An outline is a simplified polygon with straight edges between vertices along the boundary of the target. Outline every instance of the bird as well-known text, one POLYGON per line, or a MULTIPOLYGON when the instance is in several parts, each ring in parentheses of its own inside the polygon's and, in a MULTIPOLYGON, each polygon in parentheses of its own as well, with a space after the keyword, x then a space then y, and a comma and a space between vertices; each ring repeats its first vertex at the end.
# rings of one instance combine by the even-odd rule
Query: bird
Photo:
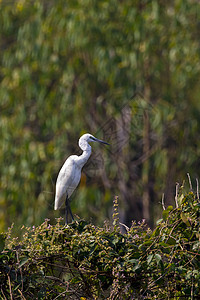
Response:
POLYGON ((60 209, 63 204, 65 195, 65 223, 68 224, 68 212, 70 213, 72 221, 75 221, 70 207, 69 199, 72 194, 78 185, 80 181, 81 177, 81 171, 83 167, 86 163, 91 155, 92 149, 89 143, 92 142, 97 142, 108 145, 110 144, 99 139, 88 133, 86 133, 79 138, 78 144, 80 148, 83 152, 80 156, 74 155, 69 156, 64 163, 58 174, 56 182, 56 188, 55 197, 54 210, 60 209))

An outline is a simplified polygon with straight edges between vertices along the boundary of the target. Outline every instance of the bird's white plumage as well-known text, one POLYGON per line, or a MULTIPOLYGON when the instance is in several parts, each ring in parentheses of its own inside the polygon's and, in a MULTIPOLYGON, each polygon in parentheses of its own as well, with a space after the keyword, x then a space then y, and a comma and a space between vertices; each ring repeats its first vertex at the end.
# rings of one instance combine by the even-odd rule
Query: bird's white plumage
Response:
POLYGON ((60 208, 62 205, 64 200, 63 198, 67 193, 68 198, 69 198, 79 183, 80 182, 81 174, 81 169, 77 163, 77 158, 79 157, 75 155, 71 156, 66 160, 59 173, 58 176, 56 184, 56 188, 55 205, 54 209, 56 210, 60 208))
POLYGON ((109 144, 100 140, 99 140, 90 134, 84 134, 79 140, 79 146, 83 151, 83 152, 80 156, 74 155, 70 156, 65 162, 62 167, 58 175, 57 181, 56 182, 56 186, 55 203, 54 208, 55 210, 59 209, 62 205, 64 201, 64 196, 67 196, 69 198, 78 185, 80 181, 82 168, 89 158, 91 154, 91 146, 87 143, 92 142, 100 142, 105 144, 109 144))
MULTIPOLYGON (((90 145, 87 143, 92 142, 98 142, 103 143, 109 145, 109 144, 103 141, 99 140, 92 135, 88 133, 87 133, 80 137, 79 142, 79 146, 83 152, 80 156, 74 155, 70 155, 72 156, 68 157, 61 169, 58 175, 58 177, 56 183, 56 188, 55 203, 54 208, 55 210, 59 209, 62 205, 64 201, 64 195, 68 199, 71 195, 79 183, 81 178, 81 171, 83 166, 84 166, 91 154, 92 149, 90 145)), ((66 224, 67 222, 67 216, 66 218, 66 224)), ((71 213, 71 208, 70 211, 71 213)))

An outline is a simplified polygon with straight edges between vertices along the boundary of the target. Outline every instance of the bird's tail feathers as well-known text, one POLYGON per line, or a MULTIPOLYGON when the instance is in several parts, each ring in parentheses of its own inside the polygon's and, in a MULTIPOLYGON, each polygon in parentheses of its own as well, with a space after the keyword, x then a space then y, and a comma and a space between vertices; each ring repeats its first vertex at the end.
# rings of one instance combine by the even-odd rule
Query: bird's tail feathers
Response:
POLYGON ((54 209, 55 210, 59 209, 58 208, 58 206, 55 200, 54 209))
POLYGON ((59 198, 56 194, 54 206, 54 210, 56 210, 60 209, 64 201, 64 196, 60 197, 59 198))
POLYGON ((62 201, 60 204, 60 199, 56 197, 55 199, 54 210, 57 210, 61 207, 62 203, 62 201))

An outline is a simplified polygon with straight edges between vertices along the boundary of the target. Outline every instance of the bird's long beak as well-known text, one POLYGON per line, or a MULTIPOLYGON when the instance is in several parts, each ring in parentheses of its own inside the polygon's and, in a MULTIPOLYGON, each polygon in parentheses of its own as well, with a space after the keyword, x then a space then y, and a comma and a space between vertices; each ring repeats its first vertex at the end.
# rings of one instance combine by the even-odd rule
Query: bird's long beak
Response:
POLYGON ((95 137, 95 141, 101 143, 108 145, 110 145, 110 144, 104 141, 100 140, 96 138, 95 137))

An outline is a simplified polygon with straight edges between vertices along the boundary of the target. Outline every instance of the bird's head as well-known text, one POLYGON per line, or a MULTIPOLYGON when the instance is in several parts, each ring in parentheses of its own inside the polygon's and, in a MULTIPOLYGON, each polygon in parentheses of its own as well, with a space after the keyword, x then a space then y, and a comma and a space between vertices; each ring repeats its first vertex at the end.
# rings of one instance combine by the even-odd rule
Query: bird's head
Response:
POLYGON ((88 149, 88 150, 92 148, 91 147, 89 144, 91 142, 97 142, 102 143, 108 145, 109 145, 108 143, 103 141, 96 138, 92 135, 88 133, 80 137, 79 142, 79 147, 84 151, 88 149))

